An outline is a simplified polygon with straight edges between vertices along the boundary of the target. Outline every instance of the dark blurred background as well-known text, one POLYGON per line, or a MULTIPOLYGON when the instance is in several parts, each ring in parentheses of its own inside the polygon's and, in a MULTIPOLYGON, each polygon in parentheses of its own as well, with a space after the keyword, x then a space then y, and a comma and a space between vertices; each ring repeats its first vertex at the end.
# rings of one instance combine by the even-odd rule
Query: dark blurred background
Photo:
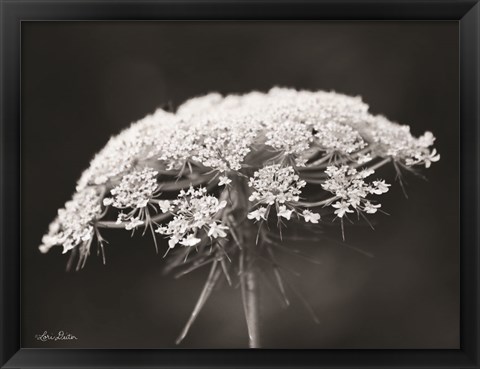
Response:
MULTIPOLYGON (((113 134, 161 106, 177 106, 186 99, 209 92, 240 93, 256 90, 266 91, 274 86, 330 90, 363 97, 374 112, 411 126, 415 136, 431 129, 437 138, 436 146, 443 157, 426 172, 427 181, 408 175, 408 200, 404 197, 398 183, 380 200, 387 215, 374 216, 375 231, 364 225, 346 227, 346 243, 374 254, 372 259, 341 244, 340 226, 329 227, 326 237, 299 246, 324 263, 320 266, 292 258, 287 263, 302 276, 289 278, 309 300, 321 321, 315 325, 299 300, 292 294, 293 306, 284 310, 267 286, 262 290, 263 342, 269 348, 459 348, 459 191, 458 26, 456 22, 53 22, 23 22, 22 37, 22 347, 157 348, 175 347, 174 341, 189 316, 208 272, 202 269, 178 280, 162 275, 163 253, 157 255, 150 237, 130 239, 125 231, 108 232, 107 265, 93 254, 82 272, 65 272, 66 257, 58 247, 45 256, 36 249, 47 226, 73 192, 76 181, 93 156, 113 134), (78 336, 76 341, 39 343, 34 336, 46 330, 52 333, 62 330, 78 336)), ((181 348, 243 348, 248 343, 239 290, 222 285, 212 295, 181 348)), ((381 173, 393 183, 395 171, 390 167, 381 173)))

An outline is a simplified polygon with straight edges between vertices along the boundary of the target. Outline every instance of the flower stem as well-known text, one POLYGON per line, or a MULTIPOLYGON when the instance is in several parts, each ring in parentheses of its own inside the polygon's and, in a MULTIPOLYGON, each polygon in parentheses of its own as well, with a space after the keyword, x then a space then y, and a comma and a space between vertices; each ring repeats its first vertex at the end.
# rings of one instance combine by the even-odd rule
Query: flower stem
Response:
POLYGON ((237 216, 241 217, 237 224, 243 224, 239 229, 240 237, 239 241, 242 245, 239 258, 239 271, 243 302, 249 338, 249 348, 261 348, 260 333, 260 293, 259 272, 256 265, 256 259, 258 256, 257 234, 259 230, 250 222, 244 222, 249 211, 249 198, 251 191, 248 185, 246 178, 238 176, 234 178, 234 187, 236 190, 231 192, 232 205, 238 209, 237 216))
POLYGON ((246 316, 249 332, 249 348, 260 348, 260 315, 259 292, 259 288, 257 274, 255 268, 249 267, 246 272, 245 278, 246 280, 246 310, 247 318, 246 316))

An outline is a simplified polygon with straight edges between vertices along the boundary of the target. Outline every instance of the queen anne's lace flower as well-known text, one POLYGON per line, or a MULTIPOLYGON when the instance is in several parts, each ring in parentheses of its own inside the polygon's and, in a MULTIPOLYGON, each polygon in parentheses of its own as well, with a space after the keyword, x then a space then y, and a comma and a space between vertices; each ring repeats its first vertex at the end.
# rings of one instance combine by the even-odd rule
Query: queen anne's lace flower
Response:
POLYGON ((171 201, 170 205, 172 210, 170 210, 174 217, 166 226, 159 226, 156 232, 170 237, 169 246, 172 248, 179 243, 185 246, 194 246, 201 242, 201 231, 208 236, 213 238, 226 237, 227 226, 222 225, 217 215, 227 204, 225 200, 220 201, 216 197, 207 194, 207 190, 204 188, 195 189, 191 186, 187 191, 181 190, 177 199, 171 201))
POLYGON ((332 121, 325 124, 316 124, 315 127, 316 132, 315 135, 318 146, 328 152, 336 152, 342 154, 350 154, 365 147, 366 145, 359 132, 347 125, 337 123, 332 121))
POLYGON ((335 195, 335 199, 341 199, 331 206, 336 209, 334 213, 341 219, 346 213, 352 213, 353 209, 359 211, 364 211, 368 213, 374 213, 373 209, 377 208, 365 199, 370 194, 380 195, 388 191, 389 184, 387 184, 383 181, 374 181, 370 184, 364 180, 375 172, 369 169, 360 171, 346 165, 338 167, 336 166, 329 166, 325 172, 329 177, 322 185, 325 190, 329 191, 335 195))
POLYGON ((65 251, 87 244, 95 236, 102 217, 116 216, 117 221, 106 221, 128 230, 158 226, 158 232, 168 236, 170 245, 194 246, 206 239, 226 238, 229 230, 220 215, 224 207, 237 205, 238 201, 226 203, 196 186, 220 187, 222 198, 229 199, 234 191, 245 191, 245 198, 249 199, 246 212, 229 212, 233 214, 246 214, 247 220, 257 222, 267 221, 271 210, 275 212, 279 221, 295 218, 314 224, 319 222, 320 214, 307 210, 318 205, 331 205, 336 216, 341 218, 355 211, 373 215, 381 206, 366 197, 385 193, 389 186, 382 178, 367 184, 366 178, 374 172, 367 168, 375 163, 393 161, 397 168, 422 164, 427 168, 441 157, 432 146, 436 139, 430 131, 417 138, 412 135, 409 127, 369 113, 369 107, 358 97, 352 97, 333 92, 315 92, 273 87, 268 93, 253 92, 242 95, 223 96, 214 93, 188 100, 172 113, 160 109, 111 138, 107 144, 94 158, 77 183, 77 193, 59 214, 44 239, 41 249, 45 253, 53 244, 63 245, 65 251), (331 197, 321 202, 299 201, 306 183, 328 192, 331 197), (188 191, 181 190, 175 200, 159 199, 161 191, 178 191, 193 185, 188 191), (237 184, 247 180, 249 187, 238 189, 237 184), (363 165, 365 170, 354 169, 363 165), (162 222, 172 216, 168 223, 162 222))
POLYGON ((133 168, 140 162, 144 163, 155 159, 158 154, 158 143, 174 131, 174 115, 159 109, 155 113, 144 118, 110 139, 104 148, 93 158, 88 169, 84 171, 77 183, 77 190, 81 190, 90 185, 102 185, 106 184, 110 181, 114 181, 133 168))
POLYGON ((267 145, 277 150, 300 157, 312 150, 312 146, 342 154, 350 154, 363 147, 373 144, 372 151, 381 156, 389 156, 408 165, 429 165, 439 159, 438 153, 429 149, 435 140, 430 131, 418 138, 412 136, 408 126, 402 126, 391 122, 382 116, 374 116, 368 113, 368 106, 357 97, 351 97, 331 92, 314 92, 275 88, 265 94, 254 92, 243 95, 231 95, 224 97, 216 93, 189 100, 180 107, 175 115, 160 109, 139 121, 110 140, 103 150, 97 154, 78 182, 79 191, 89 185, 100 185, 116 179, 129 170, 142 163, 160 159, 159 165, 167 169, 180 169, 189 160, 220 171, 241 169, 248 154, 261 145, 267 145))
POLYGON ((390 156, 395 159, 405 162, 406 165, 410 165, 424 164, 426 168, 430 167, 431 163, 439 160, 440 156, 434 148, 431 152, 429 148, 433 144, 435 139, 431 132, 427 132, 422 136, 418 138, 413 137, 410 132, 410 127, 405 125, 399 125, 391 122, 384 117, 379 116, 373 118, 372 128, 369 134, 377 145, 375 150, 382 155, 390 156))
POLYGON ((264 144, 271 146, 275 149, 283 152, 287 155, 297 155, 302 153, 308 149, 313 138, 312 133, 308 126, 300 122, 290 121, 284 121, 278 124, 272 125, 266 133, 267 140, 264 144))
POLYGON ((156 179, 158 172, 150 168, 145 168, 141 170, 136 170, 123 176, 120 183, 109 192, 113 195, 113 198, 105 198, 102 203, 107 206, 110 205, 120 209, 127 208, 141 208, 146 207, 148 203, 154 196, 159 186, 156 179))
MULTIPOLYGON (((370 198, 390 191, 384 179, 367 180, 379 167, 392 162, 399 176, 405 167, 417 165, 428 167, 441 158, 432 146, 436 138, 429 131, 417 138, 411 134, 410 128, 369 113, 369 107, 358 97, 351 97, 333 92, 313 92, 273 87, 268 93, 253 92, 242 95, 222 96, 216 93, 187 100, 173 114, 160 109, 111 138, 106 145, 93 159, 77 183, 77 192, 59 213, 42 240, 40 252, 47 252, 53 245, 62 245, 65 252, 73 249, 71 256, 80 255, 77 268, 84 266, 93 239, 97 240, 103 255, 104 241, 101 234, 102 228, 121 228, 134 232, 141 227, 144 235, 149 229, 157 248, 156 233, 166 236, 170 248, 178 247, 173 258, 167 260, 171 269, 190 263, 183 273, 211 263, 211 271, 197 305, 201 307, 223 271, 228 282, 237 274, 243 291, 248 290, 249 281, 254 281, 257 260, 265 258, 271 262, 281 293, 285 293, 273 249, 277 242, 273 232, 279 232, 281 237, 283 224, 297 220, 315 226, 324 215, 339 218, 344 236, 344 218, 355 213, 364 217, 379 212, 382 206, 370 198), (276 214, 276 229, 271 223, 270 214, 276 214)), ((198 311, 193 314, 184 332, 188 330, 198 311)))
POLYGON ((276 203, 281 204, 295 202, 299 201, 301 190, 306 184, 305 180, 301 180, 299 176, 295 171, 293 167, 282 167, 278 164, 267 166, 255 172, 253 177, 249 180, 249 186, 253 188, 253 192, 249 198, 249 201, 263 204, 272 205, 276 203))
POLYGON ((222 108, 224 104, 215 104, 223 101, 218 94, 211 94, 206 96, 189 100, 178 109, 177 116, 177 130, 169 137, 161 142, 159 148, 161 161, 166 163, 169 168, 179 168, 189 161, 197 162, 204 166, 221 171, 236 170, 241 169, 244 158, 250 152, 261 128, 260 121, 246 111, 222 108), (212 109, 205 109, 206 105, 212 109))
POLYGON ((251 127, 247 124, 243 127, 239 127, 234 130, 230 129, 233 123, 226 115, 222 124, 218 124, 202 130, 202 139, 199 141, 203 143, 196 152, 192 154, 192 159, 201 163, 207 167, 213 168, 221 171, 236 170, 240 170, 245 157, 250 151, 253 143, 257 136, 257 131, 255 126, 251 127))
POLYGON ((54 245, 62 245, 64 254, 76 246, 82 244, 90 244, 94 236, 94 230, 92 224, 93 220, 101 214, 101 195, 97 189, 90 187, 75 194, 71 200, 65 203, 65 207, 58 210, 58 216, 50 225, 48 233, 42 239, 41 251, 46 252, 54 245))

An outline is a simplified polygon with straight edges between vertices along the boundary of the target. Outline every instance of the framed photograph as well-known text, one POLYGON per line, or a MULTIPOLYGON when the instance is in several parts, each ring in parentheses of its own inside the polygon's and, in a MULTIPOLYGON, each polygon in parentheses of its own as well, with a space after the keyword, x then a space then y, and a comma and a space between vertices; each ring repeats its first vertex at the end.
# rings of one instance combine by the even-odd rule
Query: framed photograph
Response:
POLYGON ((1 1, 1 146, 0 185, 1 313, 0 364, 2 368, 127 367, 192 368, 311 368, 408 367, 479 368, 479 110, 480 6, 476 0, 410 1, 103 1, 1 1))

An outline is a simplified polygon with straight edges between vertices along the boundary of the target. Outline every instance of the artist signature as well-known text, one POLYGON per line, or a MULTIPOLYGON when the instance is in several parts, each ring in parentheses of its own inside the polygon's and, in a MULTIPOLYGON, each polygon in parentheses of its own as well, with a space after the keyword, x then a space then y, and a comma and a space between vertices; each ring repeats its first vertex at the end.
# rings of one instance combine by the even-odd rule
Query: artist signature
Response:
POLYGON ((39 334, 35 335, 35 338, 40 341, 44 342, 49 341, 54 341, 73 340, 77 340, 77 337, 69 333, 62 331, 57 331, 59 332, 53 334, 48 332, 49 331, 45 331, 41 334, 39 334))

